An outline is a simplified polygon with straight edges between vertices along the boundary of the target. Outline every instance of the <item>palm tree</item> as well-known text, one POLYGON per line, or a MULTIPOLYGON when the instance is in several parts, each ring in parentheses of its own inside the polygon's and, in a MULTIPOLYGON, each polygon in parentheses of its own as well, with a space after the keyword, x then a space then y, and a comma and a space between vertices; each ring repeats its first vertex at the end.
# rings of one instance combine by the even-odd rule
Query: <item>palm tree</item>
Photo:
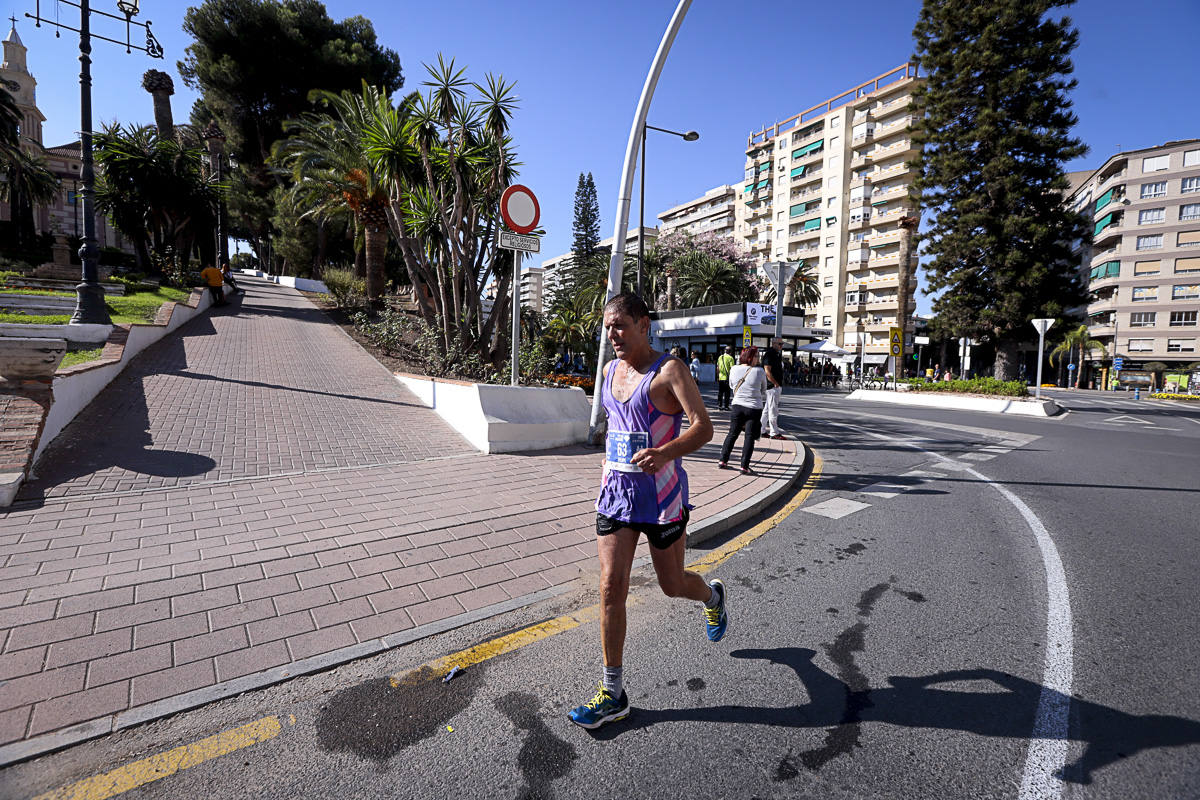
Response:
POLYGON ((295 206, 306 209, 303 214, 324 222, 349 213, 363 236, 368 301, 377 302, 384 292, 386 280, 384 265, 388 236, 388 193, 385 173, 369 154, 370 142, 368 135, 375 114, 381 106, 390 112, 391 104, 381 90, 364 84, 361 92, 314 90, 309 95, 310 101, 327 108, 328 112, 307 112, 297 119, 285 122, 283 128, 288 137, 276 145, 272 159, 290 171, 293 181, 289 194, 295 206))
POLYGON ((1051 352, 1049 356, 1050 364, 1054 365, 1056 358, 1066 357, 1069 363, 1074 358, 1076 366, 1074 378, 1074 388, 1078 388, 1080 384, 1084 355, 1089 354, 1094 350, 1101 350, 1102 357, 1106 357, 1106 349, 1103 342, 1090 337, 1086 324, 1082 324, 1067 332, 1062 341, 1051 352))
POLYGON ((744 301, 745 283, 736 266, 728 262, 698 251, 693 251, 676 260, 672 266, 675 272, 679 302, 684 307, 708 306, 744 301))

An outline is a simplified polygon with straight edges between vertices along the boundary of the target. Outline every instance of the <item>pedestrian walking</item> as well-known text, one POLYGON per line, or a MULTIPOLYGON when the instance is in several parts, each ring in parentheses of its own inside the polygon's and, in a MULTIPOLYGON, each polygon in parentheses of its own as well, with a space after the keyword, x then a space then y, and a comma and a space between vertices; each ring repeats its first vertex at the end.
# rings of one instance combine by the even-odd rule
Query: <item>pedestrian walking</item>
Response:
POLYGON ((745 430, 741 459, 741 474, 753 474, 750 465, 755 441, 761 433, 761 415, 766 399, 768 382, 766 374, 759 361, 758 348, 750 347, 743 351, 738 365, 732 368, 728 379, 733 388, 729 431, 723 444, 718 467, 725 468, 738 434, 745 430))
POLYGON ((736 362, 731 353, 731 348, 726 345, 723 349, 722 355, 718 357, 716 368, 718 384, 718 396, 717 401, 719 410, 730 410, 732 394, 729 379, 730 373, 736 362))
POLYGON ((623 651, 626 628, 626 602, 638 536, 645 534, 659 585, 666 596, 687 598, 702 604, 707 636, 714 643, 724 636, 728 623, 726 589, 719 579, 707 584, 700 575, 684 568, 685 531, 689 516, 688 481, 680 458, 711 441, 713 429, 698 389, 683 362, 652 349, 649 343, 650 314, 642 298, 626 291, 613 298, 605 305, 602 324, 617 357, 605 366, 599 391, 608 419, 605 469, 595 510, 600 573, 603 674, 595 697, 570 712, 569 720, 589 730, 629 715, 630 705, 623 681, 623 651), (690 426, 681 434, 681 421, 686 413, 690 426))
POLYGON ((226 304, 223 289, 224 277, 221 271, 214 266, 210 265, 201 271, 201 278, 207 286, 213 299, 213 306, 221 306, 226 304))
POLYGON ((700 370, 701 364, 698 352, 692 351, 692 358, 689 366, 690 372, 697 385, 700 383, 700 370))
POLYGON ((767 389, 765 404, 761 416, 761 427, 766 430, 769 439, 786 439, 778 423, 779 407, 783 384, 782 347, 784 341, 780 338, 774 338, 762 355, 762 363, 765 370, 769 385, 767 389))

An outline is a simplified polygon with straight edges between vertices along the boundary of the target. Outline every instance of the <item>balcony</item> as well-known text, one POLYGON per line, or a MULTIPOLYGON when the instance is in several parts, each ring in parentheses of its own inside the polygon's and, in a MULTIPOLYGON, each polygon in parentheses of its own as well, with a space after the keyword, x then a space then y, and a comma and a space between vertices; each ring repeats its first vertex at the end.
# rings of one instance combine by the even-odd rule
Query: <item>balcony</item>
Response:
POLYGON ((874 138, 877 142, 887 137, 906 130, 914 119, 911 115, 904 115, 904 116, 882 123, 876 125, 874 138))
POLYGON ((1104 209, 1114 210, 1112 207, 1114 203, 1118 203, 1125 198, 1125 187, 1122 183, 1109 189, 1096 200, 1094 206, 1093 216, 1098 215, 1104 209))
POLYGON ((854 230, 860 229, 870 224, 871 218, 871 214, 869 210, 867 210, 856 216, 852 214, 849 218, 848 223, 848 228, 854 230))
POLYGON ((1098 188, 1102 188, 1111 182, 1116 179, 1124 178, 1127 174, 1128 158, 1119 158, 1107 167, 1102 170, 1097 176, 1098 188))
POLYGON ((872 267, 879 266, 884 266, 899 265, 899 252, 893 252, 893 253, 881 255, 874 255, 870 258, 869 262, 872 267))
POLYGON ((901 231, 897 229, 868 235, 865 240, 869 247, 875 248, 899 242, 901 237, 901 231))
POLYGON ((890 188, 882 189, 877 189, 872 192, 871 201, 872 205, 881 205, 891 200, 908 196, 909 186, 906 184, 901 184, 890 188))

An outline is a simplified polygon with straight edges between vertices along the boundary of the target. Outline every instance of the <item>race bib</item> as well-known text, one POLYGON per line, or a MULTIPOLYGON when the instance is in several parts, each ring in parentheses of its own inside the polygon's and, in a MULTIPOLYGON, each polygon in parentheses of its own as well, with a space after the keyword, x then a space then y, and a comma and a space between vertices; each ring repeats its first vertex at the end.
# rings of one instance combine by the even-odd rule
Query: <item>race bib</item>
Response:
POLYGON ((639 451, 649 447, 649 434, 645 432, 634 432, 614 431, 610 430, 607 435, 606 444, 606 460, 608 468, 628 472, 642 472, 641 468, 631 462, 633 455, 639 451))

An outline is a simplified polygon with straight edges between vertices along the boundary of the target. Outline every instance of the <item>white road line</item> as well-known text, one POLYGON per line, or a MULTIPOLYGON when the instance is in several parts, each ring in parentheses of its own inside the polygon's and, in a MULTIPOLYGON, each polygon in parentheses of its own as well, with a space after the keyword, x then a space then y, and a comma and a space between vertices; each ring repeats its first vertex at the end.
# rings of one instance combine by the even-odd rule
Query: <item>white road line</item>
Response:
POLYGON ((982 453, 967 453, 960 456, 960 458, 973 461, 986 461, 994 458, 996 454, 982 453))
POLYGON ((832 519, 839 519, 865 508, 869 508, 870 504, 858 502, 844 498, 834 498, 812 506, 801 506, 801 510, 832 519))
MULTIPOLYGON (((1038 517, 1020 498, 1006 487, 975 470, 938 453, 909 445, 945 462, 944 467, 963 470, 995 489, 1021 514, 1036 540, 1045 572, 1047 595, 1047 613, 1045 651, 1041 689, 1028 751, 1024 767, 1018 800, 1054 800, 1062 796, 1063 782, 1055 775, 1064 767, 1069 748, 1069 722, 1070 696, 1073 679, 1073 625, 1068 586, 1060 554, 1050 534, 1038 517)), ((826 423, 856 429, 876 438, 895 442, 892 437, 845 423, 831 421, 826 423)))
POLYGON ((884 498, 892 498, 902 493, 908 487, 892 483, 884 482, 880 482, 855 490, 856 493, 884 498))

